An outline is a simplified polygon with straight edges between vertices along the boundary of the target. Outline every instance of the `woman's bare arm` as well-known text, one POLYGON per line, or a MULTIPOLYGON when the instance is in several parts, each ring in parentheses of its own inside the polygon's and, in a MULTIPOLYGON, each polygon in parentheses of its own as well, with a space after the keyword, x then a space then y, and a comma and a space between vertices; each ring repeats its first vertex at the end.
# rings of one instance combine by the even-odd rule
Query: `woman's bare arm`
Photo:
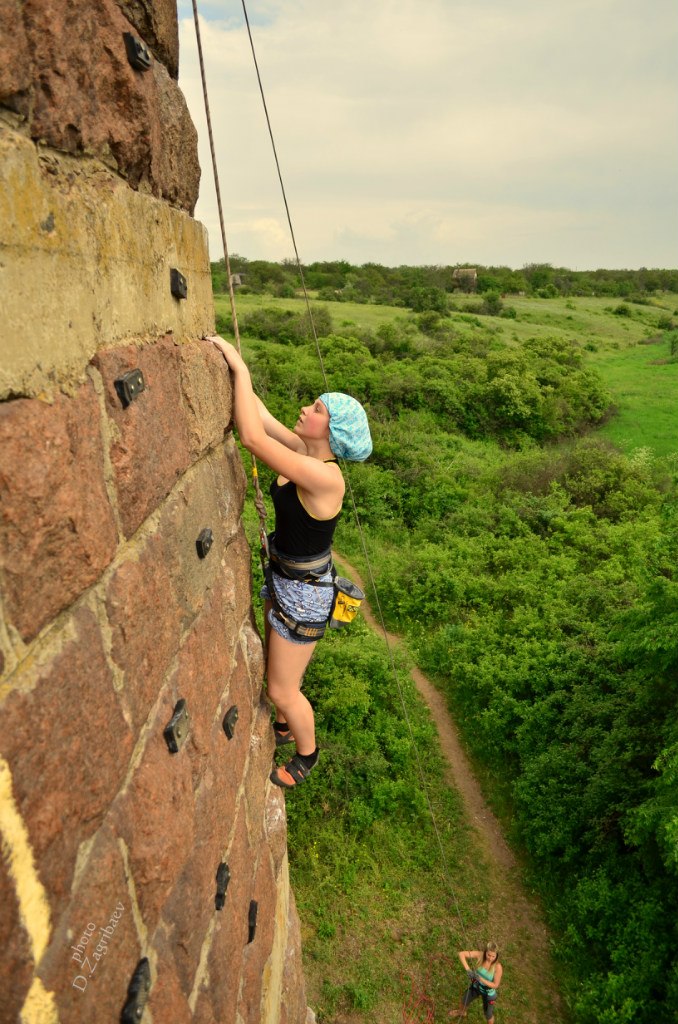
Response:
POLYGON ((465 970, 469 971, 474 968, 469 967, 468 962, 469 957, 479 961, 482 957, 482 953, 476 950, 474 951, 460 951, 458 954, 460 960, 465 970))
POLYGON ((273 416, 259 397, 255 395, 255 400, 265 430, 268 436, 277 440, 292 450, 300 452, 303 454, 307 451, 303 440, 273 416))
POLYGON ((336 473, 336 467, 322 462, 305 454, 305 446, 301 441, 301 450, 294 450, 277 438, 267 433, 252 386, 249 371, 244 361, 233 345, 218 338, 212 339, 222 352, 233 375, 234 393, 234 418, 242 444, 259 459, 280 475, 297 484, 310 495, 321 497, 331 497, 337 506, 342 501, 344 485, 343 477, 336 473))
MULTIPOLYGON (((305 454, 306 448, 303 441, 273 416, 259 397, 252 392, 253 399, 265 431, 268 436, 277 440, 292 450, 305 454)), ((220 350, 230 367, 229 359, 233 355, 229 350, 237 351, 230 343, 226 342, 219 336, 213 336, 206 338, 220 350)))

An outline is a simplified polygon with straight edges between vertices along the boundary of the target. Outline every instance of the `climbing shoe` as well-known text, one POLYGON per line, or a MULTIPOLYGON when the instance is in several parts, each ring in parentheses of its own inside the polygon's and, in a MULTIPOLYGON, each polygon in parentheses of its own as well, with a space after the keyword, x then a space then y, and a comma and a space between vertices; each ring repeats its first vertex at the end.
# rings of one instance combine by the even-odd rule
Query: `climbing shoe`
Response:
POLYGON ((286 722, 282 723, 275 721, 273 724, 276 748, 290 743, 294 742, 294 738, 286 722))
POLYGON ((286 765, 275 767, 270 775, 270 781, 276 785, 285 788, 293 788, 305 781, 319 758, 317 748, 313 755, 305 755, 295 754, 286 765))

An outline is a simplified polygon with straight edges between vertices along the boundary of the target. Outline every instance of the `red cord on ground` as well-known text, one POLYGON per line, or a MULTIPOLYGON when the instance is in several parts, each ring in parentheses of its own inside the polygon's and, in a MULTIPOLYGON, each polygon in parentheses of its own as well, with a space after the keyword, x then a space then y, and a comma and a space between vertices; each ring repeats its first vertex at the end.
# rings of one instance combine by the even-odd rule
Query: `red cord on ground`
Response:
MULTIPOLYGON (((459 971, 459 962, 444 955, 440 955, 432 958, 424 976, 417 981, 411 974, 402 976, 403 987, 408 993, 404 1001, 402 1011, 402 1024, 435 1024, 436 1014, 435 999, 431 992, 433 987, 431 978, 435 975, 439 977, 443 971, 452 979, 459 971)), ((456 1000, 453 1006, 440 1008, 438 1021, 446 1020, 449 1009, 456 1009, 458 1004, 456 1000)))

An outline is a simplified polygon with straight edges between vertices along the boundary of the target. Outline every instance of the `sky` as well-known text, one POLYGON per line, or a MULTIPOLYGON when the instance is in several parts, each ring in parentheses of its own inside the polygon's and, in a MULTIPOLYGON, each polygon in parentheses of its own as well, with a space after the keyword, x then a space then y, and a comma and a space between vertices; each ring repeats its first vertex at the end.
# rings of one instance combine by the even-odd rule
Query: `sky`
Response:
MULTIPOLYGON (((245 0, 296 242, 302 263, 335 260, 391 266, 477 264, 519 267, 539 261, 572 269, 678 267, 678 2, 672 0, 485 0, 245 0)), ((240 0, 197 0, 228 251, 251 259, 284 260, 294 252, 240 0)), ((191 3, 179 0, 180 84, 198 132, 202 180, 195 215, 208 229, 212 261, 223 256, 191 3)))

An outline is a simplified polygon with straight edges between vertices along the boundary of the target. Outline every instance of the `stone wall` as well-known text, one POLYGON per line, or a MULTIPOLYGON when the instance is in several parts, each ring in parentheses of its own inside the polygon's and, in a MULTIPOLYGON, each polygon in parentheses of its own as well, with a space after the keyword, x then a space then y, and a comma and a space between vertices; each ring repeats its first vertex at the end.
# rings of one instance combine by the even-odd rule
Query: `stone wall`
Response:
POLYGON ((247 483, 231 432, 231 384, 222 358, 201 337, 214 329, 206 232, 192 217, 199 180, 195 132, 177 84, 178 50, 175 0, 0 0, 0 283, 3 297, 0 384, 0 1024, 41 1024, 119 1021, 136 967, 147 957, 152 982, 142 1020, 159 1024, 302 1024, 306 1017, 298 921, 287 877, 285 798, 268 780, 274 746, 262 688, 263 650, 252 618, 250 552, 240 524, 247 483), (190 727, 177 752, 171 752, 163 734, 180 698, 186 701, 190 727), (134 70, 127 60, 124 32, 140 37, 152 53, 148 71, 134 70), (143 373, 145 388, 126 406, 115 383, 136 368, 143 373), (220 910, 215 902, 219 865, 227 863, 231 877, 220 910), (188 282, 186 299, 170 292, 170 269, 177 268, 188 282), (195 542, 204 528, 212 530, 213 546, 200 558, 195 542), (232 707, 239 712, 231 739, 222 724, 232 707))

